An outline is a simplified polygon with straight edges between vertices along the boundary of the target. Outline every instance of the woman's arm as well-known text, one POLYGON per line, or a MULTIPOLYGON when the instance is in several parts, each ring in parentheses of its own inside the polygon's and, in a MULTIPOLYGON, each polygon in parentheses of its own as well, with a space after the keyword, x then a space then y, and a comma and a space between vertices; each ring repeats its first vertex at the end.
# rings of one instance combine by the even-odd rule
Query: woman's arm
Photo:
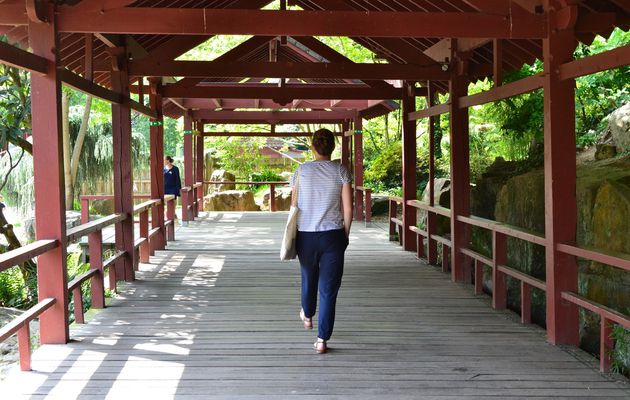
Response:
POLYGON ((353 218, 352 197, 352 187, 350 183, 342 185, 342 205, 344 222, 345 234, 349 237, 350 230, 352 223, 353 218))

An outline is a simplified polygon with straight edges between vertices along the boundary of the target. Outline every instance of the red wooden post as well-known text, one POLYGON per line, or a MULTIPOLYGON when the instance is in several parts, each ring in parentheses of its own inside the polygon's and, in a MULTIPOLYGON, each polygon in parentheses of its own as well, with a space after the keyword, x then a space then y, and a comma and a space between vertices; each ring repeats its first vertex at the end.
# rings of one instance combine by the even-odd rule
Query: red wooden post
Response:
MULTIPOLYGON (((429 205, 434 207, 435 167, 435 150, 437 145, 441 145, 435 143, 435 128, 439 118, 433 116, 429 118, 429 205)), ((436 216, 433 212, 426 211, 427 219, 426 217, 427 241, 427 260, 429 264, 437 264, 437 242, 430 237, 436 233, 436 216)), ((427 86, 428 90, 428 106, 430 107, 436 104, 436 93, 433 84, 429 83, 427 86)))
POLYGON ((269 199, 270 205, 270 211, 275 213, 276 209, 275 188, 275 187, 274 183, 270 184, 270 201, 269 199))
POLYGON ((411 231, 409 227, 416 226, 417 222, 417 209, 407 204, 408 200, 416 200, 417 196, 416 179, 417 158, 416 145, 416 121, 409 121, 408 114, 415 111, 415 84, 412 82, 407 82, 403 85, 402 108, 403 127, 402 140, 402 175, 403 197, 402 207, 403 235, 403 249, 409 251, 416 251, 417 242, 416 244, 415 232, 411 231))
POLYGON ((572 60, 577 43, 573 29, 558 29, 557 22, 563 20, 561 10, 555 8, 558 4, 549 0, 544 3, 548 13, 548 38, 543 40, 544 78, 544 131, 545 215, 546 259, 546 323, 549 343, 558 344, 579 345, 579 319, 578 308, 571 303, 562 300, 561 293, 565 291, 577 292, 578 282, 578 271, 575 257, 558 251, 557 243, 575 242, 577 224, 575 139, 575 83, 573 79, 559 80, 559 66, 572 60))
MULTIPOLYGON (((42 344, 56 344, 67 343, 69 339, 68 320, 68 296, 67 292, 65 194, 62 152, 61 117, 61 84, 57 71, 59 45, 54 7, 46 1, 43 6, 48 8, 49 23, 41 23, 29 22, 29 39, 33 53, 48 60, 48 74, 31 74, 31 101, 35 205, 36 239, 55 239, 59 241, 60 246, 38 257, 37 280, 39 301, 49 298, 56 298, 56 303, 40 317, 40 336, 42 344)), ((28 341, 25 332, 23 341, 28 341)))
POLYGON ((396 203, 393 199, 389 199, 389 240, 393 242, 395 235, 396 237, 396 225, 392 220, 392 218, 396 218, 396 203))
MULTIPOLYGON (((164 194, 163 164, 164 160, 163 125, 162 97, 160 93, 161 88, 160 83, 161 78, 150 78, 149 97, 150 108, 156 111, 158 118, 150 121, 150 159, 151 181, 151 199, 157 199, 163 202, 164 194)), ((166 236, 164 220, 164 204, 162 203, 151 209, 151 222, 152 228, 160 227, 160 231, 154 236, 154 240, 159 243, 159 248, 164 249, 166 245, 166 236)))
POLYGON ((346 168, 350 168, 350 137, 346 136, 346 132, 350 129, 350 125, 349 121, 344 121, 342 125, 341 148, 341 161, 342 165, 346 166, 346 168))
POLYGON ((531 286, 525 282, 521 282, 521 321, 523 324, 527 324, 531 323, 531 286))
POLYGON ((416 254, 418 258, 423 258, 424 256, 424 238, 422 235, 418 234, 415 236, 417 237, 416 244, 416 250, 417 248, 416 254))
POLYGON ((365 192, 365 220, 366 226, 370 225, 371 223, 372 210, 371 199, 371 189, 366 189, 365 192))
POLYGON ((176 199, 172 199, 167 202, 167 219, 171 221, 171 223, 168 228, 167 237, 168 235, 168 240, 171 241, 175 240, 175 205, 176 199))
POLYGON ((614 349, 614 342, 611 336, 612 334, 612 327, 611 323, 608 319, 601 315, 600 326, 600 372, 609 372, 612 364, 612 355, 611 353, 614 349))
POLYGON ((507 293, 506 278, 505 274, 499 271, 499 266, 506 265, 507 263, 507 243, 505 234, 493 231, 493 278, 492 301, 493 308, 498 309, 505 309, 507 302, 507 293))
POLYGON ((182 190, 181 194, 182 222, 185 227, 187 225, 189 220, 190 220, 188 210, 189 202, 189 198, 190 198, 188 190, 182 190))
POLYGON ((89 222, 89 203, 90 203, 89 199, 83 198, 80 199, 81 205, 81 223, 84 224, 89 222))
MULTIPOLYGON (((186 207, 182 207, 182 217, 183 221, 189 221, 194 220, 192 209, 189 212, 188 207, 193 206, 192 193, 194 182, 193 145, 193 122, 191 118, 190 113, 186 113, 184 117, 184 181, 183 185, 192 189, 186 193, 182 193, 182 201, 186 196, 186 207)), ((185 204, 183 200, 181 204, 185 204)))
POLYGON ((20 369, 23 371, 31 371, 31 354, 30 331, 30 322, 27 322, 18 332, 18 345, 20 361, 20 369))
POLYGON ((139 216, 139 232, 141 238, 146 238, 147 240, 139 246, 139 255, 141 263, 150 263, 150 258, 149 254, 150 250, 149 237, 149 225, 148 210, 140 213, 139 216))
MULTIPOLYGON (((355 131, 353 136, 354 138, 354 179, 355 187, 359 186, 363 186, 363 143, 362 122, 362 118, 359 116, 354 119, 354 127, 355 131)), ((359 191, 355 191, 355 220, 359 221, 363 221, 363 193, 359 191)))
POLYGON ((81 288, 81 284, 79 286, 73 289, 73 294, 72 294, 74 305, 74 309, 75 323, 80 324, 84 324, 83 302, 81 288))
MULTIPOLYGON (((470 230, 468 225, 456 220, 459 215, 470 216, 470 182, 469 159, 469 125, 467 108, 459 108, 457 99, 466 95, 469 82, 464 74, 466 70, 466 61, 461 59, 457 63, 458 72, 450 80, 450 132, 451 154, 450 162, 451 182, 451 238, 452 242, 451 251, 451 273, 453 281, 460 282, 465 281, 465 261, 460 249, 468 247, 470 240, 470 230)), ((456 47, 456 39, 452 42, 456 47)))
POLYGON ((196 182, 202 184, 197 190, 197 216, 199 211, 203 211, 203 202, 204 192, 203 188, 204 174, 205 157, 204 150, 203 123, 198 121, 198 130, 196 138, 196 182))
MULTIPOLYGON (((442 265, 441 265, 443 274, 448 272, 449 258, 449 253, 448 246, 444 243, 441 244, 442 252, 442 265)), ((452 268, 452 263, 451 265, 451 270, 452 268)))
POLYGON ((133 264, 134 247, 133 196, 132 146, 131 135, 131 111, 129 99, 129 77, 127 71, 127 59, 124 46, 118 49, 118 54, 113 54, 113 63, 117 64, 112 68, 111 77, 113 90, 123 94, 123 100, 121 104, 112 104, 112 126, 114 178, 114 204, 115 212, 126 214, 128 218, 116 224, 116 248, 120 251, 124 251, 125 255, 115 265, 117 279, 123 279, 129 282, 135 279, 133 264))
POLYGON ((475 260, 474 263, 475 269, 475 273, 474 292, 477 296, 483 293, 483 265, 479 260, 475 260))
POLYGON ((102 232, 101 230, 88 234, 88 242, 90 266, 91 269, 96 269, 99 271, 92 277, 90 286, 91 290, 91 298, 92 308, 101 309, 105 307, 104 282, 103 262, 102 257, 103 257, 102 242, 102 232))

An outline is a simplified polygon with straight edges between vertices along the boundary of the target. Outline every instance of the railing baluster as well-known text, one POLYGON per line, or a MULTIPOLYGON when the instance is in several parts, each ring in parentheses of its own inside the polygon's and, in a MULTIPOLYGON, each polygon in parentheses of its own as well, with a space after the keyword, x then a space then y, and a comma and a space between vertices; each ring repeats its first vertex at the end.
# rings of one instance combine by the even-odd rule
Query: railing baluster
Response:
POLYGON ((91 279, 91 290, 92 308, 101 309, 105 307, 104 284, 103 262, 102 257, 103 257, 102 232, 101 230, 88 234, 88 243, 90 264, 90 268, 99 270, 91 279))
POLYGON ((507 293, 506 278, 505 274, 500 271, 499 266, 507 264, 507 250, 506 235, 493 230, 493 279, 492 302, 493 308, 498 309, 505 309, 507 304, 507 293))

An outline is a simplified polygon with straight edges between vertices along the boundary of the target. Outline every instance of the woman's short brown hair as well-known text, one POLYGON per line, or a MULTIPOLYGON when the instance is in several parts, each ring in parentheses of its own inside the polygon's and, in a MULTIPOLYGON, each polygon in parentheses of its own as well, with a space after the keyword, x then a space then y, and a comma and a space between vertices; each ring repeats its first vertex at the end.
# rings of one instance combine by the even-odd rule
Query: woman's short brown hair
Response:
POLYGON ((335 141, 333 133, 327 129, 319 129, 313 134, 312 143, 313 147, 317 153, 323 156, 330 156, 335 148, 335 141))

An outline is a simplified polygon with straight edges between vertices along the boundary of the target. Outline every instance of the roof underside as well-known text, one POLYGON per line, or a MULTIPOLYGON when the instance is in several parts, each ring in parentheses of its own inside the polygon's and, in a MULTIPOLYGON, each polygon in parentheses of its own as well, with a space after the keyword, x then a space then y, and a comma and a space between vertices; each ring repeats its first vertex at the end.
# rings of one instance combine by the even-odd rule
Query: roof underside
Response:
MULTIPOLYGON (((266 99, 255 101, 251 98, 236 99, 230 98, 202 99, 181 97, 173 100, 165 99, 165 115, 179 117, 188 109, 224 110, 244 108, 281 109, 357 110, 364 117, 369 118, 384 114, 396 108, 397 104, 387 99, 370 101, 323 99, 293 99, 289 102, 266 99)), ((219 58, 226 61, 253 62, 283 61, 297 63, 352 62, 313 37, 254 37, 219 58)), ((455 13, 466 12, 492 12, 493 0, 398 0, 394 1, 314 0, 305 1, 295 0, 288 3, 309 10, 433 12, 455 13)), ((392 64, 442 65, 447 61, 444 54, 450 54, 450 40, 437 38, 351 37, 356 42, 375 53, 376 57, 392 64)), ((579 32, 578 39, 589 44, 596 35, 608 36, 615 27, 630 29, 630 3, 626 0, 585 0, 579 2, 579 16, 597 16, 579 32)), ((126 36, 127 48, 134 59, 173 60, 212 36, 199 36, 138 34, 126 36)), ((63 7, 80 7, 90 3, 112 3, 129 7, 230 9, 259 9, 271 2, 267 0, 142 0, 134 2, 119 0, 101 0, 100 2, 86 0, 63 7)), ((542 57, 542 39, 502 39, 502 69, 506 72, 514 71, 542 57)), ((63 65, 75 73, 84 74, 86 35, 81 33, 61 33, 60 52, 63 65)), ((227 84, 248 87, 264 84, 277 87, 280 81, 252 78, 207 76, 203 78, 184 78, 178 82, 172 78, 165 78, 165 84, 188 88, 210 87, 227 84)), ((464 42, 470 51, 469 65, 475 79, 492 75, 494 49, 492 40, 469 39, 464 42)), ((294 79, 281 83, 290 86, 314 86, 333 89, 340 85, 353 87, 392 88, 392 81, 366 81, 342 79, 294 79)), ((96 35, 102 39, 93 41, 94 81, 106 87, 110 86, 109 57, 107 35, 96 35)), ((0 26, 0 34, 5 34, 10 41, 28 48, 28 32, 25 26, 0 26)), ((542 0, 512 0, 510 6, 529 13, 540 12, 542 0)), ((24 0, 0 0, 3 6, 23 7, 24 0)), ((438 90, 447 90, 447 82, 434 81, 438 90)))

